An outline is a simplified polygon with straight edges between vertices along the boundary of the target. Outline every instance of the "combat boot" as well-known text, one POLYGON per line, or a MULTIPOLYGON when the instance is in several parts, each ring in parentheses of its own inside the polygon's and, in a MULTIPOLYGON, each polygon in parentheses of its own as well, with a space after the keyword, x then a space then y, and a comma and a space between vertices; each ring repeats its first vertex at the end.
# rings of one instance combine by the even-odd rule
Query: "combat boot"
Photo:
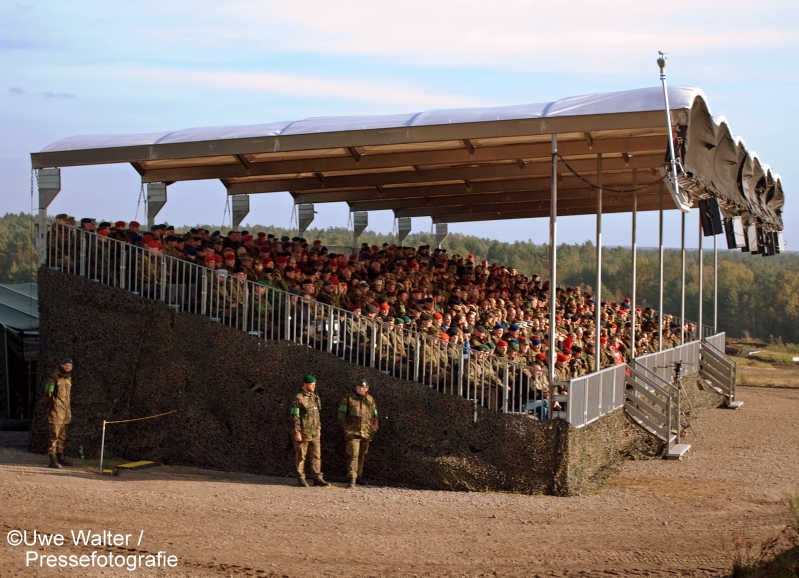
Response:
POLYGON ((348 489, 354 489, 356 486, 356 478, 350 478, 349 480, 348 489))
POLYGON ((55 454, 49 454, 49 460, 50 458, 49 466, 50 468, 61 469, 62 467, 58 462, 55 454))
POLYGON ((365 480, 362 478, 357 478, 356 482, 357 484, 362 486, 369 487, 369 483, 365 480))
POLYGON ((315 478, 313 485, 316 486, 321 486, 323 487, 332 485, 330 483, 326 481, 321 477, 320 477, 316 479, 315 478))
POLYGON ((57 462, 63 466, 69 466, 67 467, 73 466, 73 463, 64 457, 63 453, 59 453, 56 457, 57 457, 57 462))
POLYGON ((309 485, 306 480, 305 478, 298 478, 297 481, 297 485, 301 487, 309 487, 309 485))

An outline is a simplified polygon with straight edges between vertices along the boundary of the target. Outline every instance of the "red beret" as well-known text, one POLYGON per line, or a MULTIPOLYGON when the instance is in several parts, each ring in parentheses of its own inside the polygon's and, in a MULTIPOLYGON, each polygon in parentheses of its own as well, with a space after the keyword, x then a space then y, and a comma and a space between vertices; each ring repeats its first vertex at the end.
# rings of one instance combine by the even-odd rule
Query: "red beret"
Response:
POLYGON ((501 340, 496 343, 496 346, 502 346, 506 347, 508 346, 508 342, 504 341, 505 340, 501 340))
POLYGON ((123 221, 119 221, 115 222, 115 227, 118 228, 124 228, 125 226, 125 222, 123 221))
POLYGON ((136 221, 131 221, 130 223, 130 227, 140 227, 140 223, 136 221))
POLYGON ((257 235, 259 238, 264 238, 266 237, 266 233, 264 232, 261 232, 257 233, 257 235))
POLYGON ((380 305, 380 309, 386 310, 390 309, 390 307, 388 303, 383 303, 380 305))
POLYGON ((249 234, 248 234, 244 236, 244 241, 250 241, 254 239, 253 235, 249 234))
POLYGON ((536 353, 535 359, 538 361, 544 361, 548 358, 547 357, 545 353, 538 353, 537 355, 536 353))
POLYGON ((287 263, 288 259, 288 258, 284 256, 281 256, 276 258, 277 263, 287 263))
POLYGON ((377 245, 372 245, 371 248, 372 251, 376 251, 380 249, 379 248, 377 245))
POLYGON ((360 310, 361 308, 360 304, 359 304, 355 303, 357 304, 352 305, 350 309, 352 311, 360 310))
POLYGON ((608 343, 608 341, 605 337, 601 337, 600 339, 600 343, 605 344, 603 343, 608 343))
POLYGON ((569 360, 568 356, 561 353, 558 353, 557 356, 557 361, 560 362, 566 362, 569 360))
POLYGON ((100 230, 96 233, 100 236, 107 237, 109 233, 110 232, 106 229, 101 229, 103 230, 100 230))
POLYGON ((340 282, 338 278, 334 276, 331 276, 329 279, 330 282, 335 285, 339 284, 340 282))
POLYGON ((214 256, 213 254, 214 260, 218 263, 222 263, 223 261, 222 255, 216 254, 214 256))
POLYGON ((317 246, 321 245, 321 241, 319 240, 314 240, 312 244, 315 246, 317 246))
POLYGON ((207 263, 216 261, 215 260, 215 255, 209 255, 204 258, 204 262, 207 263))

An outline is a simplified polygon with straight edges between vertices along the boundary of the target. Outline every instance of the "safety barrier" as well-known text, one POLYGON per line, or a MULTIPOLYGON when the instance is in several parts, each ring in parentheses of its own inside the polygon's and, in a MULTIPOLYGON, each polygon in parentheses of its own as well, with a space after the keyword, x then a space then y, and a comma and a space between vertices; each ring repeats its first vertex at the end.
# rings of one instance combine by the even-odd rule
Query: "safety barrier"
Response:
MULTIPOLYGON (((341 359, 403 379, 420 383, 444 393, 460 396, 490 410, 508 413, 529 413, 541 419, 562 418, 579 428, 624 405, 625 363, 562 383, 552 383, 551 393, 539 367, 513 360, 514 351, 508 351, 509 357, 494 355, 470 347, 455 336, 449 341, 440 340, 437 331, 427 333, 378 319, 374 315, 351 312, 280 288, 270 281, 255 282, 180 258, 161 254, 159 250, 139 246, 61 224, 53 224, 49 229, 44 265, 63 272, 82 276, 103 284, 124 289, 142 297, 162 301, 176 310, 207 316, 214 321, 246 332, 260 339, 287 340, 335 355, 341 359)), ((668 381, 669 373, 660 367, 680 360, 693 367, 698 366, 700 341, 694 341, 678 347, 642 357, 637 360, 668 381)), ((722 334, 713 338, 724 343, 722 334)))
POLYGON ((542 374, 527 364, 471 348, 456 337, 449 341, 438 338, 439 330, 429 333, 409 329, 390 321, 375 319, 374 315, 351 312, 262 282, 255 282, 182 259, 161 254, 159 250, 134 245, 62 224, 53 224, 50 229, 45 265, 63 272, 79 275, 103 284, 124 289, 144 298, 163 301, 175 310, 204 315, 221 324, 244 331, 261 339, 290 341, 332 354, 349 362, 377 369, 392 376, 421 383, 444 393, 461 396, 487 409, 509 413, 535 413, 541 420, 549 417, 549 402, 542 374))

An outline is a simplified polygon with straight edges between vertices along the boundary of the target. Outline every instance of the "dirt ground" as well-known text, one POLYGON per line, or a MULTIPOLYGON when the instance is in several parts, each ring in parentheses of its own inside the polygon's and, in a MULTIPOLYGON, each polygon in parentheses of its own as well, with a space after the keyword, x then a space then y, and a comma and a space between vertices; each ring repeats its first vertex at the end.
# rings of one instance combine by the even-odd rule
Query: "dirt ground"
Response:
POLYGON ((314 578, 324 576, 722 576, 729 573, 734 542, 762 540, 778 532, 785 524, 783 491, 799 482, 799 389, 739 387, 743 407, 736 411, 720 409, 705 411, 687 437, 693 448, 683 461, 642 461, 626 463, 622 473, 601 491, 571 498, 484 493, 452 493, 372 487, 347 490, 340 487, 300 489, 289 479, 215 472, 166 466, 109 477, 92 472, 87 466, 54 470, 45 467, 46 457, 25 452, 23 435, 0 435, 0 519, 3 535, 0 550, 0 576, 281 576, 314 578), (178 566, 172 569, 26 568, 26 554, 89 555, 93 552, 144 555, 161 551, 178 557, 178 566), (128 547, 73 546, 69 532, 82 530, 131 534, 128 547), (9 546, 9 532, 16 529, 66 535, 63 547, 9 546))

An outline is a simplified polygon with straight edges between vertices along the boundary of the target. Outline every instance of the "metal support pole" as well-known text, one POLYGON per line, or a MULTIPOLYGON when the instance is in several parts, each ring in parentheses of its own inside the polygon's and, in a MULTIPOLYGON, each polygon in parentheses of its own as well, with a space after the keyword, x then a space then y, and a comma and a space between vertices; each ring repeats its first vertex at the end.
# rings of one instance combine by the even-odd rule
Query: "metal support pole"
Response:
POLYGON ((555 370, 556 316, 556 264, 557 252, 556 248, 557 238, 556 230, 557 224, 557 135, 552 133, 551 144, 551 157, 552 169, 550 219, 550 270, 549 345, 548 353, 550 384, 550 394, 554 395, 555 370))
POLYGON ((102 428, 101 445, 101 449, 99 469, 99 473, 102 474, 103 472, 104 444, 105 435, 106 427, 106 422, 107 421, 103 420, 102 428))
POLYGON ((664 304, 663 300, 664 286, 664 258, 663 235, 664 214, 663 209, 663 184, 662 180, 660 184, 659 205, 659 293, 658 316, 659 329, 658 338, 658 351, 663 351, 663 334, 664 304))
POLYGON ((685 222, 686 214, 681 212, 681 301, 680 318, 681 322, 680 335, 680 343, 685 344, 685 274, 686 262, 685 239, 685 222))
POLYGON ((632 226, 632 284, 631 307, 630 315, 631 321, 631 338, 630 361, 632 362, 635 357, 635 343, 636 333, 635 329, 636 319, 637 293, 637 191, 635 191, 637 184, 637 169, 633 169, 632 179, 633 197, 632 226))
POLYGON ((602 174, 602 153, 597 154, 597 202, 596 225, 596 274, 595 307, 595 372, 601 370, 601 357, 600 338, 602 289, 602 208, 603 194, 602 185, 603 181, 602 174))
POLYGON ((718 333, 718 248, 717 237, 715 234, 713 237, 714 261, 714 292, 713 303, 714 307, 713 318, 713 323, 714 335, 718 333))
POLYGON ((704 287, 703 278, 703 235, 701 215, 698 221, 698 230, 699 276, 698 280, 699 290, 699 301, 698 324, 697 330, 699 339, 703 339, 703 291, 704 287))
POLYGON ((48 232, 46 223, 47 215, 47 209, 55 197, 61 190, 60 168, 52 168, 50 169, 37 169, 36 174, 38 189, 38 212, 36 228, 36 245, 40 266, 45 264, 47 259, 48 239, 48 232))

